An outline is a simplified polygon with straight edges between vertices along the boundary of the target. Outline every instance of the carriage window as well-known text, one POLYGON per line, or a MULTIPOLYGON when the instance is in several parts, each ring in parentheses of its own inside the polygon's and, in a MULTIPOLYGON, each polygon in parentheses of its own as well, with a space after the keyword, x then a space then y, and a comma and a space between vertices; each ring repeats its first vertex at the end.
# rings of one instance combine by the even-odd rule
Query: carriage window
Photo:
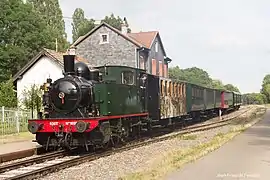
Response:
POLYGON ((122 72, 122 84, 124 84, 133 85, 134 83, 134 75, 132 71, 126 71, 122 72))
POLYGON ((173 95, 172 94, 172 82, 169 82, 168 93, 169 96, 173 95))
POLYGON ((164 90, 164 96, 167 96, 168 89, 167 88, 167 81, 165 79, 164 90))

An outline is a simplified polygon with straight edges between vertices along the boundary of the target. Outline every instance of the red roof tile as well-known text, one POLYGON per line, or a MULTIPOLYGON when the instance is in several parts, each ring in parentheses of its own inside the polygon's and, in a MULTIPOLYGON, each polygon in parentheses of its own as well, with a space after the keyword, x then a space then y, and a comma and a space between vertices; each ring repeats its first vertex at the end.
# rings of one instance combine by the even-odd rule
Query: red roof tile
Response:
MULTIPOLYGON (((56 62, 61 66, 63 66, 64 62, 63 57, 64 54, 67 54, 63 52, 57 52, 53 50, 44 48, 42 51, 41 51, 34 57, 18 72, 13 76, 13 81, 16 81, 19 77, 20 76, 24 74, 28 69, 32 67, 32 65, 36 63, 42 56, 47 56, 49 57, 56 62)), ((85 59, 79 56, 75 56, 75 62, 78 61, 86 63, 88 67, 91 67, 87 59, 85 59)))
POLYGON ((158 33, 158 31, 147 31, 149 32, 144 32, 132 33, 128 33, 127 35, 132 38, 136 41, 144 45, 145 47, 150 49, 153 42, 158 33))

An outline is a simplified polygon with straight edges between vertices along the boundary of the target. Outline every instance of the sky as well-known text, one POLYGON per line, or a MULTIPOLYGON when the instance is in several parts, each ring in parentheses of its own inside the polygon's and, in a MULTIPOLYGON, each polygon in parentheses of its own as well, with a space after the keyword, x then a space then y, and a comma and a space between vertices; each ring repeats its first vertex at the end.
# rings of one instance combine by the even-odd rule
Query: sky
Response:
MULTIPOLYGON (((72 17, 75 8, 82 8, 85 12, 85 17, 99 20, 112 13, 121 17, 126 17, 133 32, 157 30, 159 32, 168 57, 172 59, 170 67, 178 65, 181 68, 197 67, 206 70, 209 74, 211 78, 220 80, 225 84, 230 83, 238 87, 242 93, 255 92, 259 92, 264 76, 270 72, 270 1, 266 0, 203 0, 143 0, 130 1, 124 0, 75 0, 60 0, 60 5, 62 9, 64 17, 72 17)), ((72 32, 71 19, 65 18, 67 34, 70 42, 72 38, 72 32)))

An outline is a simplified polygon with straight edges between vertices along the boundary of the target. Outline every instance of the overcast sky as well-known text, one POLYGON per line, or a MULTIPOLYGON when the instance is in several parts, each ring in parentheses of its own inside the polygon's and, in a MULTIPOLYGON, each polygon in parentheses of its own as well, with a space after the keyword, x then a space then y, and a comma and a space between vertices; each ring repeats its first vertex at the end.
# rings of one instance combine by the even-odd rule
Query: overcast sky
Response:
MULTIPOLYGON (((181 0, 149 0, 145 1, 141 0, 134 1, 120 0, 75 0, 60 0, 60 4, 65 17, 71 17, 75 9, 79 7, 83 9, 87 17, 100 20, 106 15, 113 13, 122 17, 126 17, 133 32, 138 31, 142 31, 159 30, 167 55, 173 60, 171 66, 177 65, 181 68, 185 68, 195 66, 206 70, 212 78, 219 79, 224 83, 231 83, 237 86, 242 93, 251 92, 257 92, 260 90, 263 77, 270 72, 270 1, 264 0, 181 0)), ((71 19, 65 18, 66 29, 70 41, 72 34, 71 19)))

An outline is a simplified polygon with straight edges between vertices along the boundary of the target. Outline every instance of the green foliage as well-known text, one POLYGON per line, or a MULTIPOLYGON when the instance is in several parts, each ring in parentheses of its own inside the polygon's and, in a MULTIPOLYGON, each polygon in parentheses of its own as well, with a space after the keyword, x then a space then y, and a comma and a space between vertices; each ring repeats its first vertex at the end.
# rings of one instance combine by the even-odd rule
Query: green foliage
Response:
POLYGON ((195 67, 183 69, 180 69, 179 66, 175 66, 177 67, 173 67, 169 68, 169 77, 175 79, 185 81, 202 86, 211 88, 228 90, 231 91, 235 91, 240 92, 239 89, 231 84, 223 85, 222 81, 215 79, 211 79, 208 73, 202 69, 195 67))
POLYGON ((0 46, 0 81, 4 81, 9 79, 10 75, 14 75, 18 70, 26 64, 28 60, 32 58, 41 48, 46 46, 50 46, 51 43, 49 38, 49 30, 44 20, 37 13, 33 11, 31 5, 23 3, 23 0, 0 0, 0 37, 1 41, 0 46))
POLYGON ((212 82, 212 87, 216 89, 225 89, 225 88, 221 80, 215 79, 213 79, 212 82))
POLYGON ((246 104, 265 104, 267 100, 266 96, 264 94, 260 93, 246 93, 248 94, 244 94, 243 97, 243 103, 246 104))
MULTIPOLYGON (((105 18, 101 21, 104 22, 105 22, 115 28, 121 31, 121 27, 124 22, 119 16, 115 17, 113 13, 109 16, 105 16, 105 18)), ((128 27, 128 33, 132 32, 131 31, 130 27, 129 29, 128 27)), ((127 26, 129 26, 127 21, 126 19, 127 26)))
POLYGON ((184 69, 180 69, 179 66, 175 66, 177 67, 169 68, 169 77, 172 78, 184 81, 188 81, 188 82, 204 86, 211 87, 211 81, 212 81, 207 72, 199 68, 195 67, 184 69))
MULTIPOLYGON (((27 0, 28 3, 32 5, 35 10, 39 15, 45 22, 50 31, 50 35, 46 41, 55 42, 57 38, 58 46, 58 50, 61 51, 66 51, 69 46, 69 44, 67 41, 67 35, 65 31, 65 23, 63 19, 62 11, 59 4, 58 0, 27 0)), ((55 49, 55 45, 54 47, 49 47, 47 48, 55 49)))
MULTIPOLYGON (((72 37, 74 42, 81 36, 85 35, 95 27, 95 20, 93 19, 86 19, 85 16, 83 9, 79 8, 76 8, 74 12, 72 17, 73 19, 72 27, 73 27, 72 33, 73 35, 72 37)), ((113 13, 109 16, 105 16, 104 19, 101 20, 101 22, 105 22, 115 28, 121 31, 121 27, 124 22, 124 19, 121 19, 119 16, 115 17, 115 15, 113 13)), ((129 29, 128 27, 127 32, 130 33, 131 31, 130 27, 129 29)), ((125 22, 129 27, 127 20, 125 20, 125 22)))
POLYGON ((184 80, 183 70, 178 67, 180 66, 175 66, 177 67, 173 67, 169 68, 169 72, 168 73, 170 78, 180 80, 184 80))
POLYGON ((208 87, 212 87, 212 80, 209 76, 209 74, 205 71, 201 69, 196 67, 191 67, 193 68, 188 68, 183 70, 184 79, 187 81, 191 82, 192 83, 208 87))
POLYGON ((84 11, 80 8, 76 8, 72 17, 73 19, 72 28, 73 26, 72 34, 73 34, 72 38, 74 43, 79 37, 84 35, 88 33, 90 31, 95 27, 95 23, 94 25, 95 20, 93 19, 88 20, 88 19, 85 18, 84 11))
POLYGON ((227 90, 230 91, 240 92, 239 89, 231 84, 227 84, 223 87, 227 90))
POLYGON ((10 107, 8 108, 16 107, 17 105, 17 100, 16 93, 14 91, 13 80, 11 78, 7 81, 3 82, 0 83, 0 106, 1 106, 10 107))
POLYGON ((270 100, 270 74, 267 74, 264 78, 262 84, 262 86, 261 93, 265 95, 266 99, 266 100, 269 104, 270 100))
POLYGON ((31 109, 33 112, 34 108, 37 112, 40 112, 42 104, 42 91, 39 86, 38 86, 34 84, 29 89, 25 89, 22 94, 23 94, 22 104, 28 109, 31 109))

